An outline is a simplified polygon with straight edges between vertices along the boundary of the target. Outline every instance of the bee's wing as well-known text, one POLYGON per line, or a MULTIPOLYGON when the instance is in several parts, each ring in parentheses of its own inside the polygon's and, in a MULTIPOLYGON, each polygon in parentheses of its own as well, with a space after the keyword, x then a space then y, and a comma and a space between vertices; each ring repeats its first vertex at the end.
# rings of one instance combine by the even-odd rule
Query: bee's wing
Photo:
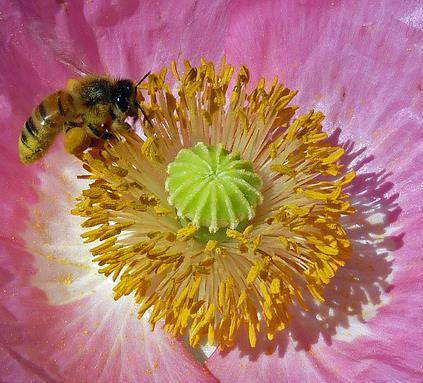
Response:
POLYGON ((72 71, 80 76, 84 76, 93 75, 93 73, 89 71, 88 70, 85 61, 79 58, 76 59, 68 57, 64 52, 61 52, 56 54, 57 56, 57 60, 72 70, 72 71))
POLYGON ((57 61, 65 65, 73 72, 79 76, 84 76, 91 75, 94 73, 88 69, 87 59, 82 55, 75 51, 75 44, 70 41, 59 39, 52 34, 47 33, 40 23, 34 22, 28 27, 32 30, 34 39, 38 42, 40 47, 49 55, 56 57, 57 61))

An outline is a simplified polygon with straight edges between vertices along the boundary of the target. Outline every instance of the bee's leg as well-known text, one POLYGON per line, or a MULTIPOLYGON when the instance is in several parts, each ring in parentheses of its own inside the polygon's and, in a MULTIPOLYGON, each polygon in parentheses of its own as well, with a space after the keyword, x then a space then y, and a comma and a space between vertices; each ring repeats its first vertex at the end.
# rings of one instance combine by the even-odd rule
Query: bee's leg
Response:
POLYGON ((68 153, 72 154, 81 159, 82 158, 82 154, 87 148, 91 146, 92 139, 88 133, 86 127, 70 122, 66 122, 64 126, 64 143, 65 149, 68 153))
POLYGON ((115 120, 110 121, 107 127, 107 130, 103 136, 104 139, 107 139, 114 138, 118 140, 121 140, 121 133, 130 131, 133 128, 129 124, 123 121, 115 120))
POLYGON ((117 138, 112 132, 107 130, 107 124, 103 123, 97 125, 90 123, 88 124, 87 125, 87 129, 88 133, 91 138, 91 143, 90 147, 101 149, 104 148, 104 145, 106 141, 113 138, 117 138))
POLYGON ((97 125, 89 123, 88 125, 87 125, 90 136, 93 138, 93 142, 96 142, 95 146, 98 147, 100 143, 104 141, 115 137, 107 128, 107 124, 103 124, 97 125))
POLYGON ((99 139, 103 138, 104 133, 106 132, 104 126, 103 128, 102 124, 98 124, 88 123, 87 126, 88 130, 88 134, 94 139, 99 139))

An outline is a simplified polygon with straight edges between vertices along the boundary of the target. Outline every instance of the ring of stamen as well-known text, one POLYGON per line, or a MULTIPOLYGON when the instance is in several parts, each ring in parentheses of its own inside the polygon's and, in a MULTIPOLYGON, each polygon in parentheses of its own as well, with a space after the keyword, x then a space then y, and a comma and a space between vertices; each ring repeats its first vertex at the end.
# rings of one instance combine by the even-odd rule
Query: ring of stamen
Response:
MULTIPOLYGON (((339 159, 343 154, 342 148, 331 145, 322 129, 323 114, 312 111, 290 122, 297 108, 288 105, 295 94, 278 83, 277 79, 267 88, 263 79, 251 92, 247 92, 248 70, 242 66, 229 93, 233 68, 224 62, 217 73, 212 63, 203 63, 197 69, 186 62, 185 72, 181 77, 173 63, 172 70, 179 86, 176 97, 166 81, 166 71, 150 75, 147 82, 142 84, 144 91, 142 106, 154 126, 145 125, 145 140, 133 132, 122 132, 119 140, 111 140, 101 149, 94 149, 84 155, 84 166, 92 183, 80 196, 73 213, 85 217, 83 239, 94 246, 91 251, 103 274, 115 280, 115 299, 132 293, 140 306, 139 316, 152 308, 149 320, 153 327, 163 319, 166 328, 177 336, 189 332, 190 343, 196 347, 204 338, 223 347, 232 345, 241 324, 248 329, 250 345, 255 346, 258 333, 265 333, 270 340, 289 323, 288 305, 294 300, 305 306, 303 295, 309 292, 318 300, 323 300, 323 288, 350 255, 350 244, 339 219, 344 215, 353 213, 343 188, 355 177, 353 173, 343 174, 339 159), (220 241, 218 237, 202 242, 195 238, 200 228, 191 222, 180 220, 169 201, 165 186, 168 166, 184 148, 192 148, 200 142, 217 148, 221 144, 231 153, 240 153, 242 159, 250 162, 262 179, 261 191, 263 202, 257 205, 254 218, 248 216, 242 228, 230 220, 225 235, 226 241, 220 241)), ((195 220, 195 208, 191 207, 189 219, 195 220)))

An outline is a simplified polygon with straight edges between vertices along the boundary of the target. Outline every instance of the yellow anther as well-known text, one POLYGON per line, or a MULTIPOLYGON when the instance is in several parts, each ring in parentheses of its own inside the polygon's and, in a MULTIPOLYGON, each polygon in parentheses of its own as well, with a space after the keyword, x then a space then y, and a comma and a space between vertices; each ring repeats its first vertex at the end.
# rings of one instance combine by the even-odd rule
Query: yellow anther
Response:
POLYGON ((179 240, 186 241, 192 238, 198 230, 198 227, 195 226, 191 224, 188 224, 186 227, 182 228, 177 232, 176 239, 179 240))

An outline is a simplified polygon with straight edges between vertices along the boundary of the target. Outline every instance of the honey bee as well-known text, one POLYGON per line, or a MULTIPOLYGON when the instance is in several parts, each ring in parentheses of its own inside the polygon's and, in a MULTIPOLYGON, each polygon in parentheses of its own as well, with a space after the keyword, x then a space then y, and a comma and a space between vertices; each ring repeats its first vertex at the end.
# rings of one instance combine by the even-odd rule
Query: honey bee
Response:
POLYGON ((72 79, 68 81, 66 88, 55 92, 46 97, 39 105, 34 108, 29 118, 24 125, 19 140, 19 154, 21 161, 25 164, 30 164, 44 156, 60 131, 64 130, 64 144, 66 151, 80 158, 83 152, 88 148, 99 144, 103 141, 113 137, 113 132, 123 129, 130 129, 130 125, 124 121, 129 117, 138 118, 138 111, 141 110, 147 121, 152 124, 136 100, 137 88, 150 73, 150 71, 136 84, 127 79, 115 80, 105 76, 88 75, 79 79, 72 79))

